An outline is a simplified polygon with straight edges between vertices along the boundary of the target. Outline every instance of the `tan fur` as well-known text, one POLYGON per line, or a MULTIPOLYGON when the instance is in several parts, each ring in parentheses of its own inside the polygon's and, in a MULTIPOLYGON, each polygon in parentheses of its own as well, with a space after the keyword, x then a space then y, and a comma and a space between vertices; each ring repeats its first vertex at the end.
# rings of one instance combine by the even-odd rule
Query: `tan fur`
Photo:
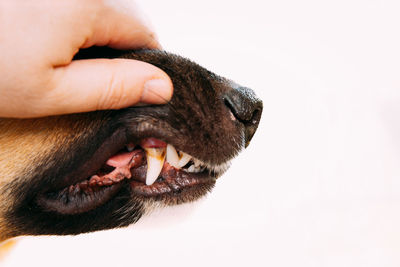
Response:
MULTIPOLYGON (((92 126, 92 128, 98 128, 94 125, 90 125, 90 120, 72 115, 70 116, 59 116, 36 119, 0 119, 0 190, 3 194, 0 194, 0 211, 4 211, 13 205, 12 198, 9 197, 8 192, 3 188, 6 184, 16 179, 23 179, 25 175, 31 173, 34 168, 45 159, 49 160, 48 157, 53 151, 60 150, 69 143, 73 142, 80 134, 84 126, 92 126)), ((0 242, 9 237, 7 234, 7 227, 4 222, 2 214, 0 212, 0 242)))
MULTIPOLYGON (((53 149, 54 144, 61 144, 61 142, 54 142, 57 137, 61 137, 66 134, 58 124, 54 125, 54 133, 41 131, 45 124, 56 119, 47 118, 49 119, 30 120, 0 119, 0 160, 1 164, 0 173, 0 189, 3 193, 0 197, 0 209, 5 210, 12 205, 11 199, 2 188, 9 182, 30 172, 33 164, 26 164, 30 160, 38 162, 53 149)), ((0 215, 0 242, 7 237, 3 235, 7 232, 4 223, 4 218, 0 215)))

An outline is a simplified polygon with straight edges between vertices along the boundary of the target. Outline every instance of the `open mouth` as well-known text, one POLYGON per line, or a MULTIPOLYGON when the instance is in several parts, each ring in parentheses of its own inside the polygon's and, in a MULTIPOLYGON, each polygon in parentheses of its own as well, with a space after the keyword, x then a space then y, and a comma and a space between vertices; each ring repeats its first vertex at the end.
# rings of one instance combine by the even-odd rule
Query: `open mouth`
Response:
POLYGON ((128 189, 133 197, 157 200, 165 200, 166 196, 174 204, 185 202, 184 197, 191 194, 193 201, 211 190, 216 180, 229 166, 229 162, 212 166, 182 151, 177 150, 174 146, 159 139, 151 138, 142 138, 138 143, 128 143, 105 161, 99 169, 85 179, 59 189, 40 194, 37 200, 38 204, 47 211, 53 211, 63 214, 78 214, 90 211, 104 204, 114 197, 123 187, 128 189))

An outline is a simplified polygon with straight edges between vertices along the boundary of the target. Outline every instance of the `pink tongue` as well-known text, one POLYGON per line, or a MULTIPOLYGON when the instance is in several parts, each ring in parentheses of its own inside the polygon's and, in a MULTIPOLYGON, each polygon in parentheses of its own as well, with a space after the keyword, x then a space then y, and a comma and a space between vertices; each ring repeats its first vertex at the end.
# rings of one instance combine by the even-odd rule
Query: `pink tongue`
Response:
MULTIPOLYGON (((133 151, 131 152, 122 152, 117 154, 113 156, 107 160, 106 164, 113 167, 120 167, 125 166, 129 164, 132 157, 135 152, 133 151)), ((151 138, 146 138, 141 141, 141 146, 144 148, 164 148, 168 145, 166 143, 158 139, 150 137, 151 138)))
POLYGON ((107 160, 106 164, 113 167, 121 167, 129 164, 129 163, 132 158, 134 153, 137 153, 134 151, 130 152, 122 152, 113 156, 107 160))

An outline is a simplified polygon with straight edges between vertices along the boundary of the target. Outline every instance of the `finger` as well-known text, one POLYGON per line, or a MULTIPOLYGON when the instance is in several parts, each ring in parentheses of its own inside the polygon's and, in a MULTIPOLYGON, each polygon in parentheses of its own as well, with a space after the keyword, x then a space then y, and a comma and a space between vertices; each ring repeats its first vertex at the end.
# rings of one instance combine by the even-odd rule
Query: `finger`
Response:
POLYGON ((55 69, 54 81, 56 85, 54 90, 52 90, 46 95, 45 102, 45 106, 49 107, 48 114, 64 114, 109 109, 117 109, 127 107, 139 103, 144 103, 163 104, 170 100, 172 93, 172 83, 169 77, 160 69, 150 64, 136 60, 118 59, 92 59, 88 60, 80 60, 74 61, 68 66, 55 69))
POLYGON ((82 47, 89 47, 94 45, 101 46, 108 46, 119 49, 134 49, 141 48, 160 49, 161 47, 153 30, 152 30, 149 22, 140 11, 133 1, 111 0, 113 1, 105 1, 105 5, 98 11, 92 23, 93 30, 86 42, 82 47))

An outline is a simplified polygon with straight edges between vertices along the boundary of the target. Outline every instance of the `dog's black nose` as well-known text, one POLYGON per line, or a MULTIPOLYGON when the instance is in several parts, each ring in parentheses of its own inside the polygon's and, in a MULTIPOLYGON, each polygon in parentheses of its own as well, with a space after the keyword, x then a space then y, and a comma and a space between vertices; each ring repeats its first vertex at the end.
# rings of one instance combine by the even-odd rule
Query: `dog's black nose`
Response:
POLYGON ((262 101, 256 97, 255 93, 251 89, 244 87, 239 87, 226 92, 223 98, 226 106, 229 108, 237 120, 244 124, 245 128, 245 146, 247 147, 255 132, 258 126, 260 120, 263 107, 262 101))

